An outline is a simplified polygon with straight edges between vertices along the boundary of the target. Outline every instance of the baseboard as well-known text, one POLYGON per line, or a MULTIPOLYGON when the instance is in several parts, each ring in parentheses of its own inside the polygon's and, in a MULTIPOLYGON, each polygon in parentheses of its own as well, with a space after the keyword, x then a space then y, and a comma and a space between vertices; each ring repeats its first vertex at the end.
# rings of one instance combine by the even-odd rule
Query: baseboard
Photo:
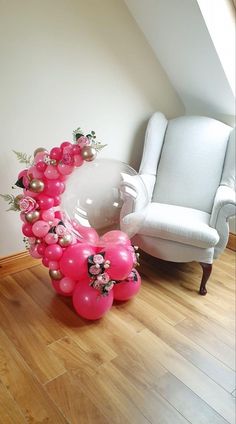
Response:
POLYGON ((227 249, 228 248, 231 250, 236 251, 236 234, 232 233, 229 233, 229 237, 227 245, 227 249))
POLYGON ((22 251, 24 252, 20 252, 4 257, 0 258, 0 277, 4 277, 11 274, 18 272, 36 265, 40 265, 40 261, 31 257, 28 252, 29 251, 22 251))

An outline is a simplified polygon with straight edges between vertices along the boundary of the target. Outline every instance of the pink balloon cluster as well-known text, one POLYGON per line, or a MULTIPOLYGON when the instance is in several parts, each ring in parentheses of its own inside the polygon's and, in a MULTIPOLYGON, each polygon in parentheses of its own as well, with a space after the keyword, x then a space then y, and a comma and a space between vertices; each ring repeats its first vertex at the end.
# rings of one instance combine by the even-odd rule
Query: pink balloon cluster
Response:
POLYGON ((20 217, 23 222, 22 231, 27 240, 31 256, 35 258, 41 258, 44 266, 48 267, 53 286, 58 294, 72 297, 74 308, 79 315, 87 319, 97 319, 103 316, 111 307, 114 299, 119 300, 128 300, 138 292, 141 282, 140 276, 134 268, 138 262, 136 249, 131 246, 129 238, 124 232, 116 230, 108 232, 100 238, 95 229, 82 226, 72 220, 68 225, 63 222, 63 212, 58 209, 61 201, 60 196, 64 191, 67 177, 73 172, 74 168, 82 165, 84 161, 83 156, 83 149, 89 147, 89 140, 86 136, 77 137, 76 144, 64 141, 59 147, 55 147, 49 152, 41 148, 36 151, 33 165, 19 173, 16 185, 23 188, 23 194, 16 197, 21 212, 20 217))

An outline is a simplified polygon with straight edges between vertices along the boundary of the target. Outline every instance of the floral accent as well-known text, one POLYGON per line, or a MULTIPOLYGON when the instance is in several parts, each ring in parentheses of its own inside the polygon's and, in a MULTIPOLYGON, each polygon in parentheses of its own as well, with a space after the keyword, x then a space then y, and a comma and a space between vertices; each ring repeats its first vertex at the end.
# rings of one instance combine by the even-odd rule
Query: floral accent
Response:
POLYGON ((97 275, 101 273, 101 271, 100 267, 96 267, 96 265, 91 265, 93 266, 89 267, 89 272, 92 276, 97 275))
POLYGON ((97 254, 93 256, 93 261, 95 264, 99 264, 100 265, 104 263, 105 262, 104 258, 101 254, 97 254))
POLYGON ((31 197, 29 196, 24 196, 26 197, 22 197, 19 201, 19 205, 20 211, 26 213, 31 212, 37 209, 38 205, 36 201, 31 197))
POLYGON ((62 237, 69 232, 67 231, 66 227, 62 224, 58 224, 60 225, 57 225, 55 229, 55 233, 60 237, 62 237))
POLYGON ((66 165, 73 165, 74 163, 74 158, 72 153, 63 153, 62 159, 61 162, 66 165))
POLYGON ((90 285, 94 288, 100 291, 101 295, 106 296, 112 289, 113 288, 116 281, 110 279, 109 275, 105 272, 103 274, 99 274, 97 277, 90 285))
POLYGON ((81 137, 77 139, 78 146, 79 145, 82 149, 85 145, 86 146, 90 144, 90 142, 89 138, 85 136, 81 136, 81 137))
POLYGON ((52 164, 51 163, 51 159, 49 155, 45 155, 43 159, 43 162, 48 165, 52 164))

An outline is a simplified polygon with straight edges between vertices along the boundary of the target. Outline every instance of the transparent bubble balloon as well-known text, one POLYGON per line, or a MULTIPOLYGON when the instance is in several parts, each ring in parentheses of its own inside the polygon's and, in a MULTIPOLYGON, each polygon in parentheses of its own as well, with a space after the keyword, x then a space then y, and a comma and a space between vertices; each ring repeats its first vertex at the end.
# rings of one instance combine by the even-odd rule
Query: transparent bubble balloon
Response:
POLYGON ((98 159, 92 162, 86 162, 80 167, 75 169, 66 182, 66 189, 61 198, 61 210, 66 225, 73 226, 76 237, 82 239, 84 236, 84 229, 90 228, 96 230, 100 237, 109 231, 116 230, 121 230, 127 234, 130 238, 138 232, 142 225, 145 215, 145 206, 147 205, 148 199, 146 188, 141 178, 134 169, 121 161, 110 159, 98 159))

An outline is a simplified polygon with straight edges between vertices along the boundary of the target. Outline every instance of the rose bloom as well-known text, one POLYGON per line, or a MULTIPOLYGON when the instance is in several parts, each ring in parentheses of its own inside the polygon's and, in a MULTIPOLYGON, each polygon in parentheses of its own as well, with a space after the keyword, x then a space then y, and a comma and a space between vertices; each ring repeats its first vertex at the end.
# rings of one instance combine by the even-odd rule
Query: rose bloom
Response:
POLYGON ((104 262, 104 258, 101 254, 97 254, 93 256, 93 262, 96 264, 103 264, 104 262))
POLYGON ((27 213, 36 210, 36 209, 38 206, 38 205, 34 199, 28 196, 24 196, 26 197, 22 197, 19 201, 19 206, 21 211, 25 213, 27 213))
POLYGON ((80 137, 77 141, 77 142, 81 148, 90 144, 90 143, 89 139, 85 136, 80 137))
POLYGON ((69 232, 67 230, 65 227, 65 226, 60 224, 60 225, 57 226, 55 230, 57 235, 61 237, 62 237, 69 232))
POLYGON ((73 165, 74 161, 74 158, 72 154, 70 153, 64 153, 62 157, 62 163, 66 165, 73 165))

